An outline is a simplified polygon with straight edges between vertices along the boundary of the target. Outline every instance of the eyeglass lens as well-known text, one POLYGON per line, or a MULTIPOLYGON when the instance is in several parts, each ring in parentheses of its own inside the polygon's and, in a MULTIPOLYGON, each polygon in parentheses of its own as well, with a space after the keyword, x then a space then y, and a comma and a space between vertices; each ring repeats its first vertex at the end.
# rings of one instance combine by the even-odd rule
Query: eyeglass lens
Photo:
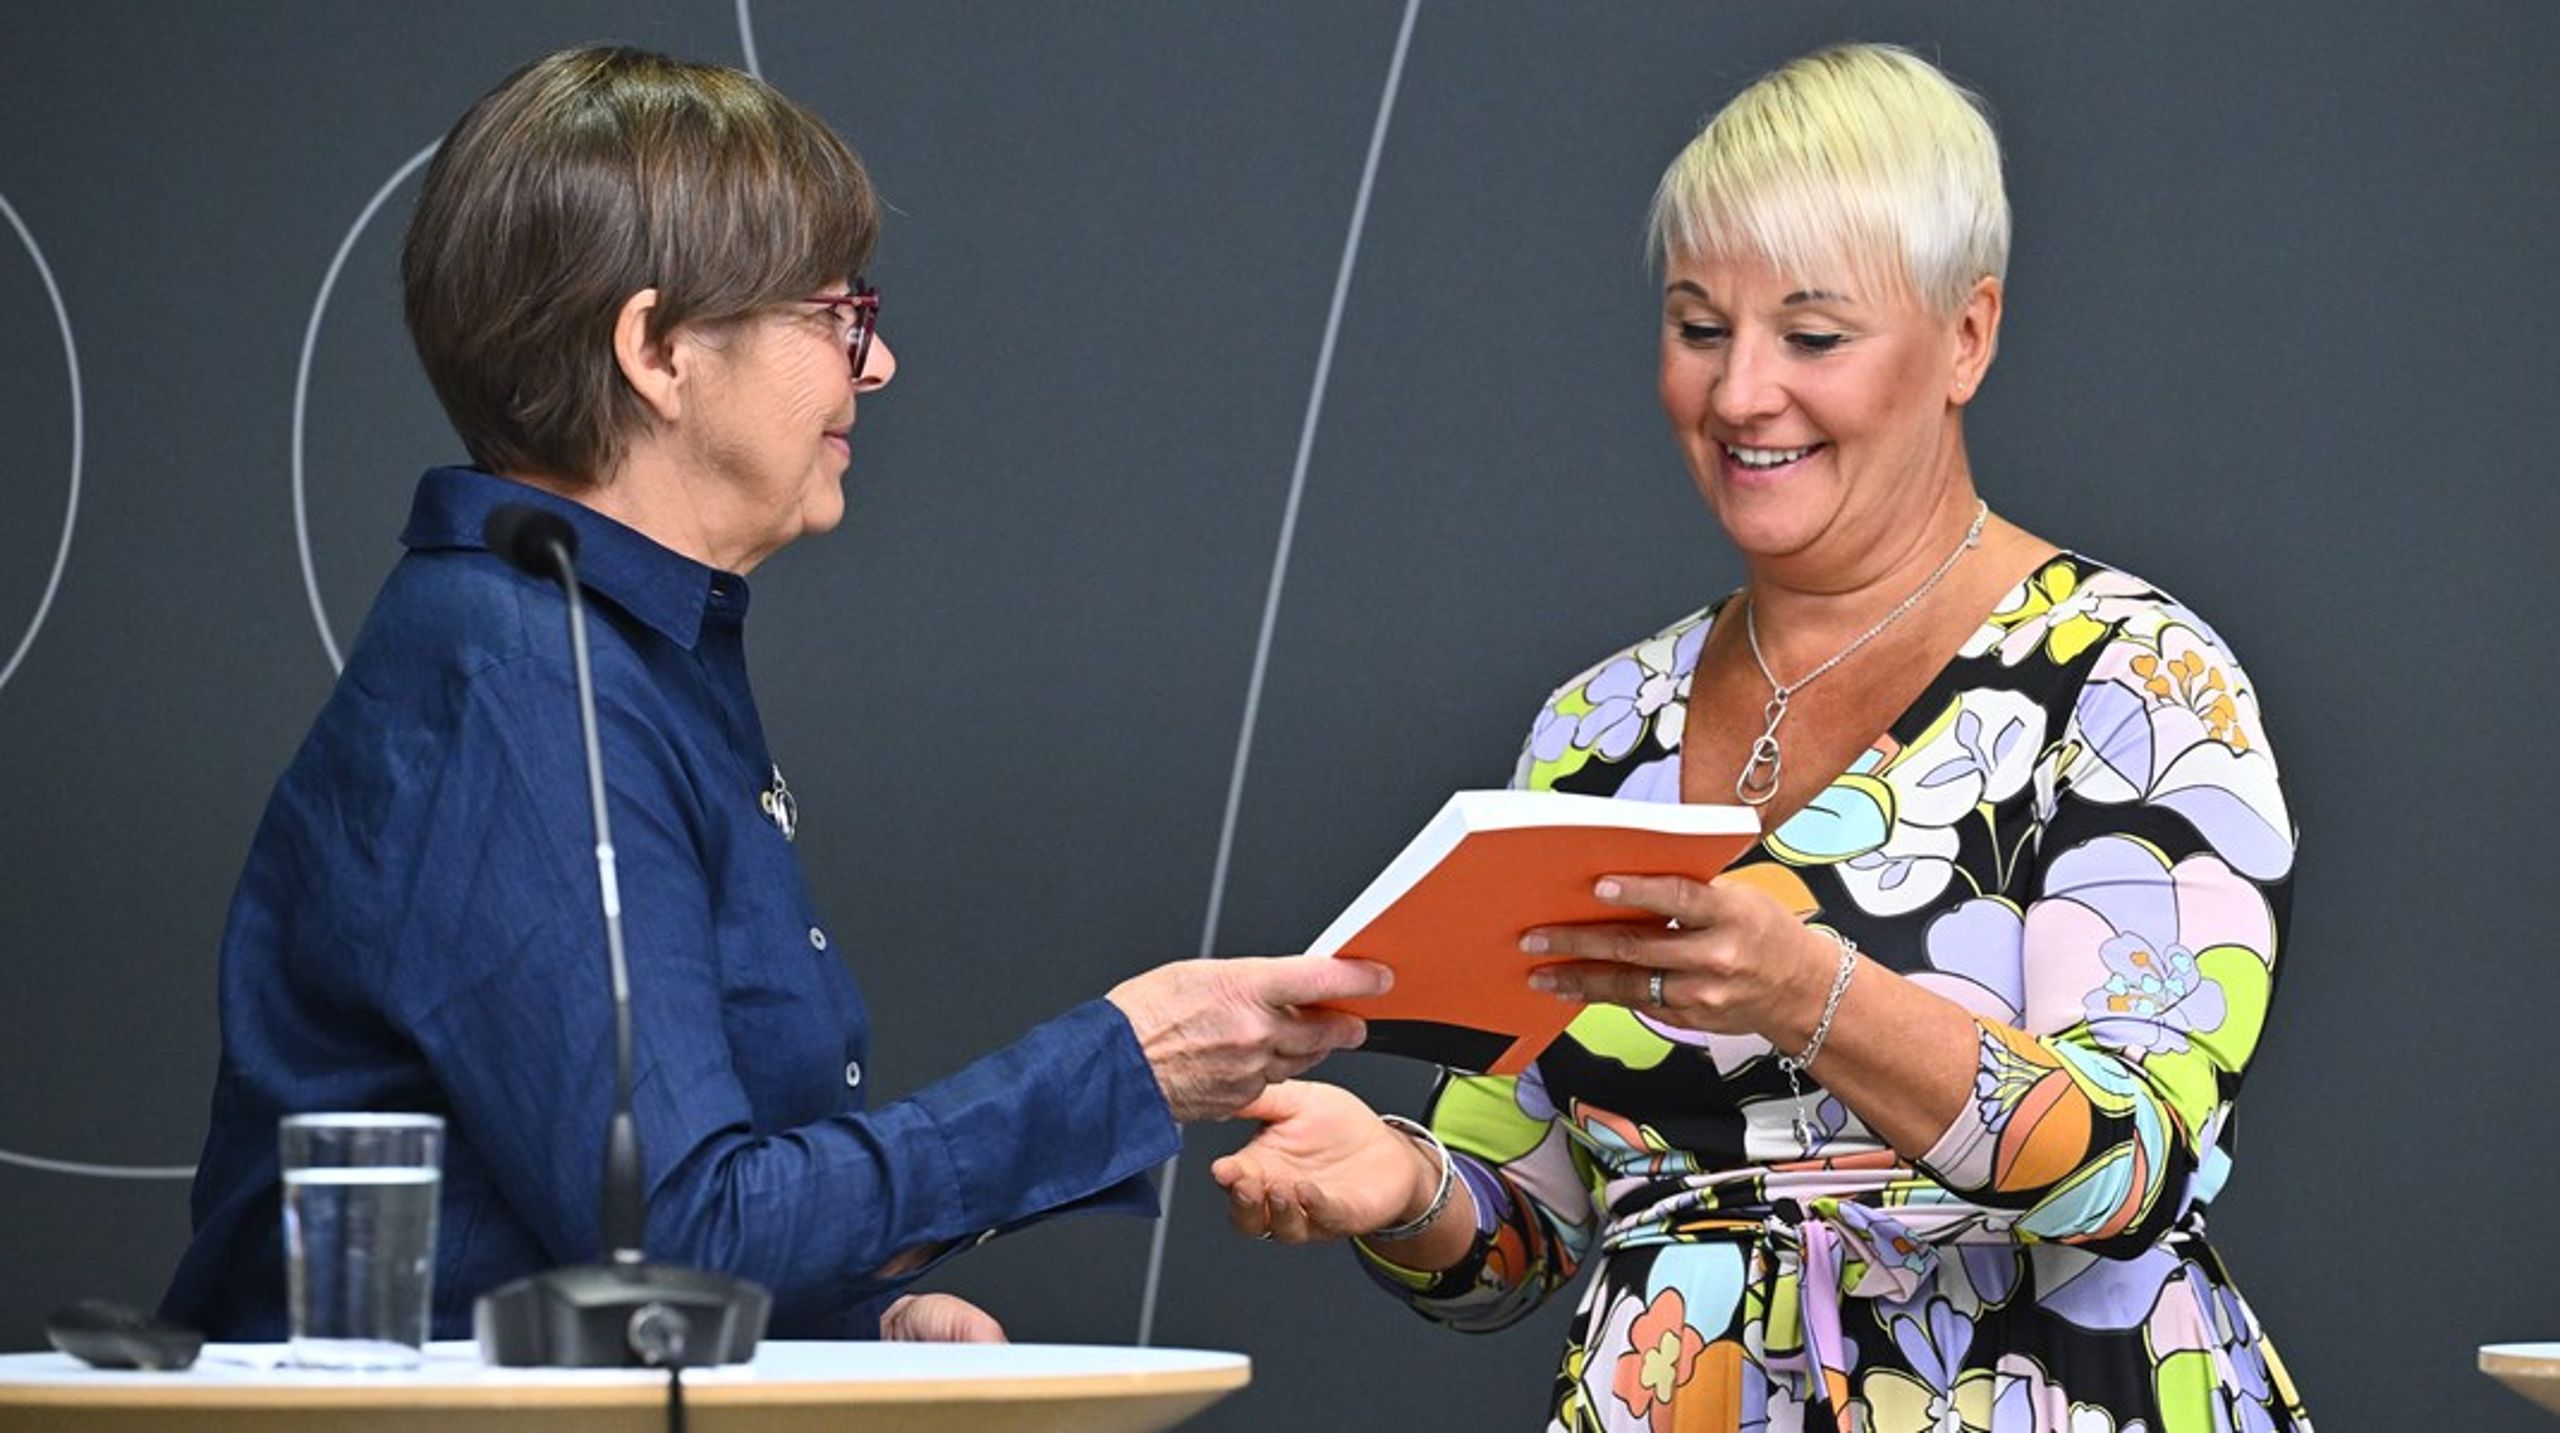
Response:
POLYGON ((852 327, 850 342, 851 370, 858 381, 866 371, 868 357, 877 323, 880 301, 877 289, 857 277, 852 287, 851 302, 848 306, 852 327))

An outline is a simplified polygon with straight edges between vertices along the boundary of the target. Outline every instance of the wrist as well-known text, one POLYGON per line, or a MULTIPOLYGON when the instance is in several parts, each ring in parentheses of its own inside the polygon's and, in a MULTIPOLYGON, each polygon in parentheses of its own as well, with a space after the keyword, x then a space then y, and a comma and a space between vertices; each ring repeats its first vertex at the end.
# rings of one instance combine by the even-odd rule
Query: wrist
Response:
POLYGON ((1360 1237, 1372 1243, 1391 1243, 1417 1238, 1431 1228, 1446 1211, 1457 1180, 1453 1156, 1430 1129, 1399 1116, 1380 1116, 1381 1122, 1401 1136, 1403 1142, 1428 1167, 1426 1193, 1418 1204, 1409 1197, 1402 1208, 1403 1217, 1360 1237))
POLYGON ((1432 1148, 1399 1131, 1396 1137, 1405 1150, 1409 1174, 1407 1197, 1399 1206, 1389 1227, 1409 1225, 1419 1221, 1429 1210, 1439 1186, 1440 1166, 1432 1148))
POLYGON ((1807 927, 1813 951, 1804 964, 1804 990, 1797 1000, 1797 1018, 1771 1042, 1780 1054, 1782 1063, 1800 1069, 1810 1066, 1828 1042, 1860 956, 1855 943, 1836 931, 1820 931, 1807 927))
POLYGON ((1799 1052, 1812 1037, 1825 1005, 1840 948, 1833 939, 1816 926, 1800 924, 1796 959, 1788 991, 1784 1016, 1766 1036, 1779 1053, 1799 1052))

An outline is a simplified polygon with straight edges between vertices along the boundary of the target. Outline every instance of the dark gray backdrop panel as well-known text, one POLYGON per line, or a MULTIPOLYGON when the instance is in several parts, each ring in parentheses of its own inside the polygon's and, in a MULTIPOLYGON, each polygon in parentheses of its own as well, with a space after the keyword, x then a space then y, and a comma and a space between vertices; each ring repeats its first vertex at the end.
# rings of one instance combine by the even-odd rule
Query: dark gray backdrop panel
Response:
MULTIPOLYGON (((2551 380, 2555 12, 2542 6, 2156 8, 2056 15, 2041 7, 1441 5, 1423 6, 1352 288, 1282 609, 1217 945, 1241 953, 1303 942, 1448 786, 1501 781, 1535 702, 1561 677, 1736 581, 1652 405, 1652 296, 1636 234, 1658 168, 1714 102, 1792 52, 1850 35, 1914 43, 1991 96, 2008 139, 2020 233, 2002 359, 1970 426, 1985 492, 2031 528, 2154 576, 2213 617, 2259 678, 2307 834, 2292 959, 2219 1223, 2228 1253, 2328 1427, 2532 1427, 2535 1415, 2468 1369, 2477 1342, 2548 1336, 2555 1260, 2524 1213, 2554 1174, 2540 1019, 2560 992, 2534 913, 2555 790, 2540 729, 2554 694, 2535 599, 2560 519, 2535 443, 2551 380)), ((849 526, 760 572, 755 655, 771 736, 804 800, 808 867, 879 1012, 883 1092, 907 1088, 1199 938, 1253 644, 1322 324, 1401 5, 1345 0, 1280 6, 753 5, 760 68, 851 134, 894 206, 879 265, 901 375, 863 408, 849 526)), ((75 541, 45 624, 0 693, 0 1151, 143 1166, 192 1157, 214 1056, 210 953, 262 797, 330 678, 296 542, 292 473, 294 379, 323 275, 366 203, 500 73, 558 43, 606 37, 739 62, 735 6, 19 5, 0 18, 0 191, 32 230, 71 312, 88 423, 75 541)), ((1204 1168, 1240 1131, 1198 1133, 1176 1188, 1159 1340, 1252 1350, 1258 1383, 1206 1421, 1221 1428, 1526 1426, 1565 1311, 1485 1340, 1440 1334, 1375 1297, 1342 1258, 1234 1242, 1204 1168)), ((400 338, 391 274, 414 174, 354 240, 312 348, 304 482, 317 595, 343 645, 387 562, 414 469, 456 452, 400 338)), ((182 1186, 0 1168, 0 1346, 31 1347, 45 1309, 85 1291, 152 1298, 185 1232, 182 1186)), ((70 375, 39 271, 12 231, 0 231, 0 665, 43 601, 70 498, 70 375)), ((1137 1326, 1147 1227, 1095 1218, 1050 1224, 972 1255, 940 1282, 990 1304, 1026 1339, 1127 1341, 1137 1326)), ((1418 1093, 1408 1066, 1349 1058, 1331 1071, 1387 1104, 1418 1093)))

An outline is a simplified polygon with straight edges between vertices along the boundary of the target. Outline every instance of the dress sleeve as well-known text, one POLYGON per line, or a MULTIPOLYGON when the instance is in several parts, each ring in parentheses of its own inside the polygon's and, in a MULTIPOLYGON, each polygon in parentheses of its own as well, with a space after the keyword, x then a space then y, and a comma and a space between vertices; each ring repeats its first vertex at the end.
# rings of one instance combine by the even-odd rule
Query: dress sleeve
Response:
MULTIPOLYGON (((1178 1133, 1126 1020, 1108 1002, 1090 1001, 908 1098, 759 1133, 727 1027, 715 920, 722 920, 701 843, 711 837, 673 750, 645 716, 610 698, 599 696, 634 1014, 636 1109, 647 1164, 648 1250, 653 1257, 746 1275, 775 1293, 777 1320, 836 1322, 898 1286, 870 1273, 907 1249, 962 1243, 1081 1200, 1153 1211, 1153 1193, 1141 1176, 1178 1149, 1178 1133)), ((579 743, 559 730, 561 673, 531 666, 482 674, 467 700, 453 749, 476 754, 425 772, 417 887, 404 895, 388 1009, 419 1047, 452 1105, 454 1139, 470 1141, 497 1193, 557 1261, 599 1256, 597 1176, 614 1060, 606 976, 595 937, 598 889, 579 743)))
MULTIPOLYGON (((1441 1271, 1412 1270, 1382 1259, 1357 1240, 1353 1245, 1370 1277, 1428 1319, 1466 1331, 1489 1331, 1517 1322, 1573 1277, 1600 1228, 1596 1168, 1548 1100, 1536 1066, 1521 1076, 1487 1076, 1444 1070, 1427 1121, 1450 1151, 1456 1175, 1473 1197, 1477 1223, 1472 1245, 1458 1263, 1441 1271)), ((1550 784, 1538 779, 1534 732, 1510 783, 1516 789, 1550 784)), ((1543 731, 1556 704, 1551 700, 1540 721, 1543 731)))
POLYGON ((1449 1148, 1456 1175, 1472 1196, 1477 1217, 1473 1243, 1459 1262, 1442 1271, 1413 1270, 1391 1263, 1355 1241, 1364 1267, 1376 1282, 1432 1321, 1470 1332, 1500 1329, 1527 1315, 1573 1277, 1599 1229, 1593 1165, 1551 1110, 1542 1119, 1530 1113, 1544 1098, 1535 1067, 1525 1075, 1497 1077, 1445 1072, 1428 1123, 1449 1148))
POLYGON ((2148 1244, 2221 1182, 2231 1108, 2264 1025, 2287 918, 2296 837, 2251 683, 2216 636, 2188 611, 2155 597, 2121 604, 2098 638, 2086 613, 2012 635, 2083 671, 2060 736, 2039 758, 2035 837, 2011 897, 1987 895, 1954 909, 1930 930, 1933 963, 2015 972, 2002 980, 2012 1019, 1977 1012, 1979 1064, 1966 1106, 1920 1163, 1929 1175, 1973 1202, 2011 1217, 2021 1237, 2084 1244, 2101 1253, 2148 1244))

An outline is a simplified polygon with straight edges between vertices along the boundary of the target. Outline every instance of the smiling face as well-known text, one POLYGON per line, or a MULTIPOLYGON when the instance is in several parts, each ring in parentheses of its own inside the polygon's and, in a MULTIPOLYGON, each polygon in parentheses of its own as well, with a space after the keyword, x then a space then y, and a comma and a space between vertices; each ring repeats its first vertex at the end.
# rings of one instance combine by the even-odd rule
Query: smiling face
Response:
POLYGON ((1808 578, 1853 582, 1896 554, 1955 488, 1968 482, 1959 418, 1989 361, 1999 313, 1999 283, 1986 278, 1954 316, 1940 317, 1905 290, 1858 277, 1859 265, 1841 264, 1836 274, 1790 275, 1753 258, 1689 255, 1667 265, 1659 371, 1659 395, 1701 493, 1735 544, 1753 564, 1786 563, 1808 578))
POLYGON ((849 467, 858 396, 887 384, 897 363, 886 341, 874 336, 863 375, 852 375, 843 318, 821 305, 787 302, 711 332, 678 336, 695 349, 692 385, 674 432, 683 449, 683 469, 703 529, 729 554, 718 564, 740 572, 801 535, 831 531, 845 516, 844 476, 849 467))

